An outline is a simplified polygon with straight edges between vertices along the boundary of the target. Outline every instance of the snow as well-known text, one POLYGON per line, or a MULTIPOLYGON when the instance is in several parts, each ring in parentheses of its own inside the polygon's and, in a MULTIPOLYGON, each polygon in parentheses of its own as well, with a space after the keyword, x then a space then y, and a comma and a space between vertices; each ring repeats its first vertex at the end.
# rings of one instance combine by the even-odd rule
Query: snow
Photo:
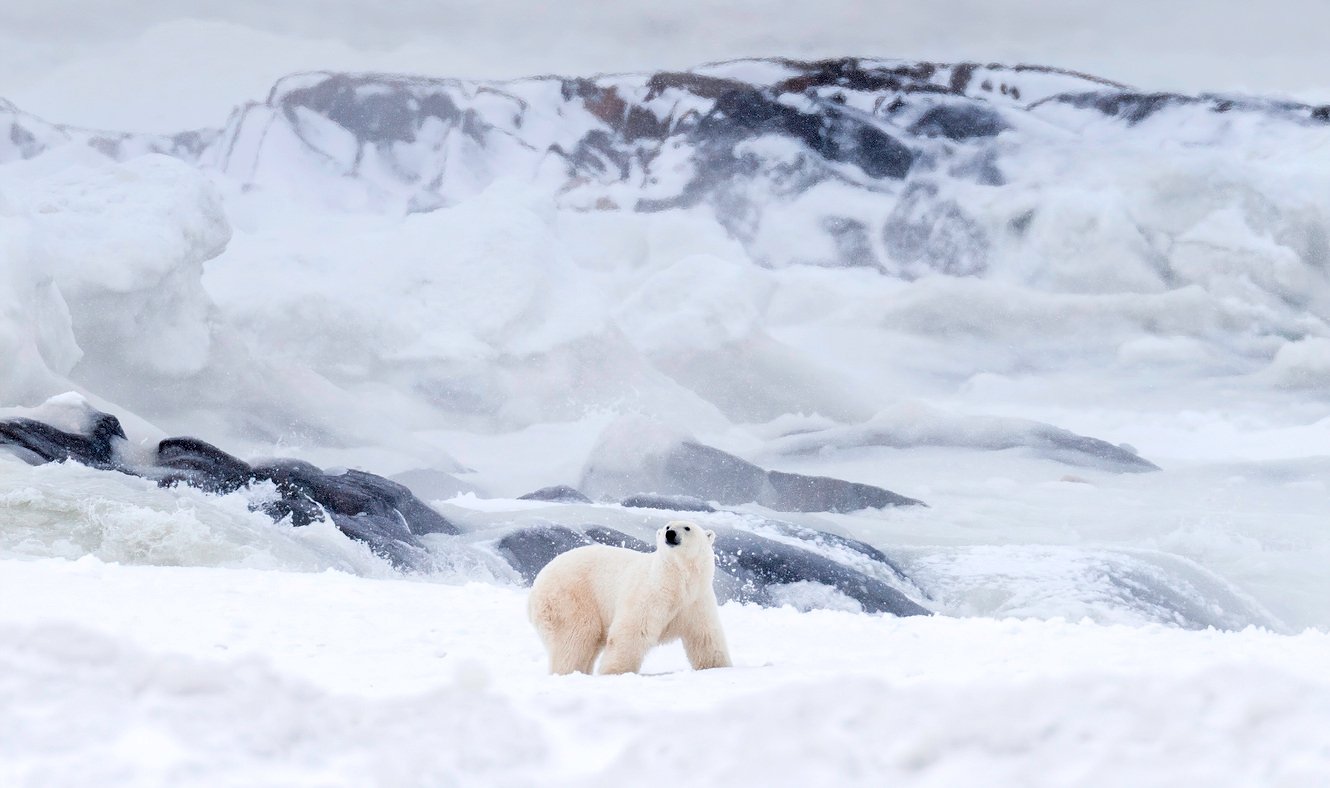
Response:
POLYGON ((1055 621, 881 618, 840 612, 724 606, 720 612, 737 661, 735 668, 691 673, 677 644, 652 651, 642 676, 549 677, 520 591, 481 584, 451 585, 324 573, 119 566, 86 559, 0 561, 0 596, 24 602, 0 608, 0 750, 5 784, 20 786, 94 781, 101 785, 212 784, 430 785, 434 784, 595 785, 878 785, 882 784, 1163 785, 1199 779, 1209 785, 1311 784, 1330 775, 1329 688, 1324 671, 1330 640, 1322 631, 1282 637, 1256 628, 1226 633, 1055 621))

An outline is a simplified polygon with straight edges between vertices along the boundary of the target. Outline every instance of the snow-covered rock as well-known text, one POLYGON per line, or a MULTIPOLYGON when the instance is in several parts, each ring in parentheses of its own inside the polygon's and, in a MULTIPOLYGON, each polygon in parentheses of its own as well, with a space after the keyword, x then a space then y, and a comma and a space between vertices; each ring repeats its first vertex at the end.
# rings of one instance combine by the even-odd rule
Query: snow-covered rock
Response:
POLYGON ((755 502, 779 512, 850 512, 870 508, 916 505, 921 502, 880 487, 830 478, 764 469, 737 456, 699 442, 687 435, 641 417, 625 417, 607 427, 586 463, 580 487, 593 496, 616 498, 638 494, 680 496, 732 505, 755 502))
POLYGON ((770 441, 768 449, 777 454, 806 454, 829 450, 840 450, 871 446, 906 448, 925 446, 949 446, 985 451, 1018 450, 1062 463, 1123 472, 1140 472, 1158 470, 1157 466, 1125 447, 1049 425, 1023 419, 977 416, 956 416, 919 403, 908 403, 894 407, 859 425, 797 431, 770 441))

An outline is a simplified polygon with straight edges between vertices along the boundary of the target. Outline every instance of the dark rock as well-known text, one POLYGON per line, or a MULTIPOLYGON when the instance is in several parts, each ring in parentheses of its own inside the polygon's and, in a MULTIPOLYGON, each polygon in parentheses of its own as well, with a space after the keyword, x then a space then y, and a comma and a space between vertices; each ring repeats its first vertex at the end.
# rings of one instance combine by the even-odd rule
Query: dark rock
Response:
POLYGON ((16 447, 25 459, 36 464, 71 460, 99 469, 117 468, 114 441, 125 439, 125 434, 117 418, 108 414, 98 413, 91 417, 87 432, 83 434, 67 432, 35 420, 22 418, 0 421, 0 444, 16 447))
POLYGON ((913 134, 925 137, 942 137, 955 141, 960 141, 994 136, 1010 127, 994 109, 976 103, 958 104, 947 103, 938 105, 926 111, 908 129, 913 134))
POLYGON ((340 527, 342 523, 338 518, 359 518, 354 527, 357 531, 399 535, 405 541, 414 543, 413 537, 434 533, 457 534, 461 530, 418 499, 405 487, 380 476, 351 469, 341 474, 329 474, 308 463, 296 460, 278 460, 254 467, 255 479, 273 481, 284 501, 310 501, 330 512, 340 527))
POLYGON ((641 539, 607 527, 593 525, 584 527, 584 533, 591 539, 597 543, 610 546, 630 549, 640 552, 650 552, 654 549, 653 545, 641 539))
POLYGON ((853 554, 857 554, 880 566, 889 570, 899 579, 905 582, 911 582, 899 566, 880 550, 864 542, 836 534, 774 521, 769 521, 766 525, 781 534, 801 539, 823 549, 831 548, 843 550, 853 554))
POLYGON ((254 479, 253 470, 249 464, 203 441, 188 437, 167 438, 159 442, 157 461, 159 467, 175 471, 158 478, 162 487, 172 483, 182 482, 211 493, 228 494, 236 491, 251 483, 254 479))
POLYGON ((770 471, 719 449, 691 441, 683 441, 662 452, 641 458, 641 466, 627 470, 602 471, 593 453, 583 480, 583 487, 600 496, 615 497, 630 493, 623 505, 694 511, 708 511, 696 508, 681 509, 680 504, 690 505, 692 501, 714 501, 724 505, 756 503, 778 511, 807 512, 821 511, 842 512, 902 505, 919 505, 920 501, 874 486, 829 478, 770 471))
POLYGON ((404 569, 424 569, 432 565, 418 538, 426 534, 460 534, 459 528, 413 495, 406 487, 374 474, 352 470, 332 475, 299 460, 279 460, 253 466, 200 439, 185 437, 168 438, 159 443, 154 466, 133 468, 117 463, 114 442, 126 439, 120 423, 113 415, 92 412, 86 434, 68 433, 36 420, 21 418, 0 422, 0 445, 12 446, 25 460, 36 463, 71 460, 96 468, 146 476, 165 486, 182 482, 211 494, 231 494, 255 482, 272 481, 278 497, 258 504, 274 520, 289 519, 292 525, 301 526, 328 518, 348 536, 366 542, 377 553, 404 569))
POLYGON ((785 136, 799 141, 824 161, 852 164, 872 178, 902 179, 908 174, 915 160, 915 154, 910 148, 862 115, 845 110, 833 101, 819 102, 805 110, 780 102, 781 94, 777 89, 764 90, 745 88, 730 91, 717 98, 712 109, 697 126, 693 137, 708 150, 704 174, 713 179, 716 173, 735 171, 740 160, 732 150, 739 141, 766 134, 785 136))
POLYGON ((1198 104, 1202 100, 1196 97, 1167 93, 1139 93, 1124 91, 1105 91, 1076 94, 1066 94, 1054 97, 1049 100, 1084 108, 1092 108, 1106 115, 1122 119, 1133 126, 1167 107, 1198 104))
POLYGON ((1042 450, 1053 459, 1073 464, 1088 464, 1085 458, 1093 458, 1103 467, 1132 472, 1156 471, 1161 469, 1157 465, 1124 448, 1100 439, 1081 435, 1059 428, 1046 426, 1031 432, 1031 446, 1042 450))
POLYGON ((763 469, 738 457, 713 447, 693 442, 683 442, 667 454, 664 464, 666 488, 652 491, 664 494, 684 494, 731 505, 753 502, 762 496, 767 487, 767 474, 763 469))
MULTIPOLYGON (((349 74, 327 73, 324 78, 307 86, 282 92, 278 100, 283 113, 295 122, 299 109, 304 109, 327 117, 365 141, 382 144, 414 141, 419 127, 431 117, 450 125, 462 119, 462 112, 445 93, 431 93, 428 100, 422 102, 409 90, 414 81, 407 78, 384 76, 369 77, 349 74)), ((275 86, 271 101, 278 94, 275 86)))
POLYGON ((770 586, 801 582, 812 582, 828 586, 857 601, 867 613, 890 613, 897 616, 928 615, 929 611, 911 600, 906 595, 876 578, 811 551, 742 531, 717 529, 716 547, 718 569, 738 581, 735 600, 771 605, 770 586))
POLYGON ((773 491, 772 497, 758 502, 778 511, 813 512, 850 512, 870 508, 884 508, 888 506, 922 505, 921 501, 906 497, 878 487, 826 477, 810 476, 772 471, 767 475, 773 491))
POLYGON ((557 556, 574 548, 592 544, 592 539, 585 534, 563 526, 546 525, 523 529, 509 533, 498 540, 496 548, 500 554, 521 576, 528 585, 533 581, 540 570, 557 556))
MULTIPOLYGON (((814 546, 846 548, 870 564, 908 583, 885 555, 870 546, 830 534, 792 527, 811 545, 808 549, 732 528, 716 527, 717 589, 720 601, 737 601, 769 606, 780 604, 779 587, 794 583, 814 583, 829 587, 859 603, 865 612, 899 615, 928 615, 929 611, 892 586, 868 572, 815 551, 814 546)), ((563 552, 594 543, 646 552, 655 549, 648 542, 604 526, 587 526, 580 530, 558 525, 541 525, 513 531, 499 539, 495 549, 530 584, 542 568, 563 552)))
POLYGON ((567 485, 557 485, 542 488, 519 497, 519 500, 531 500, 567 503, 590 504, 592 500, 576 489, 567 485))
POLYGON ((665 495, 637 494, 621 500, 620 505, 629 508, 641 508, 690 512, 715 512, 714 508, 705 501, 697 497, 682 495, 665 495))

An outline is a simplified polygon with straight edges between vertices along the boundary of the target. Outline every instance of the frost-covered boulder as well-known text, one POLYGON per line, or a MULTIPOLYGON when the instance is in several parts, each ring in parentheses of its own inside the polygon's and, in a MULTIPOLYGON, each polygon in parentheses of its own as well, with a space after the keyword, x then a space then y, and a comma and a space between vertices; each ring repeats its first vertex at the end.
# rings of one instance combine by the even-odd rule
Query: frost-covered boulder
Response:
POLYGON ((577 489, 567 485, 555 485, 542 488, 520 496, 519 500, 543 501, 569 503, 591 503, 591 500, 577 489))
POLYGON ((903 449, 928 446, 942 446, 984 451, 1017 450, 1056 462, 1117 472, 1140 472, 1160 470, 1155 464, 1141 457, 1131 448, 1031 420, 1001 417, 950 414, 920 403, 907 403, 884 411, 864 424, 802 431, 772 440, 767 448, 774 453, 788 455, 813 454, 824 450, 879 446, 903 449))
POLYGON ((1239 630, 1253 625, 1281 632, 1285 625, 1258 601, 1230 582, 1186 558, 1153 550, 1044 545, 994 545, 901 550, 896 557, 914 580, 928 590, 939 611, 954 615, 1029 618, 1060 616, 1070 619, 1087 618, 1101 623, 1130 625, 1159 624, 1191 629, 1239 630))
POLYGON ((626 497, 618 503, 622 506, 629 508, 642 508, 684 512, 711 512, 716 510, 709 504, 700 498, 684 495, 662 495, 640 494, 626 497))
POLYGON ((701 444, 686 434, 641 417, 625 417, 607 427, 586 463, 580 487, 592 496, 616 499, 635 494, 652 494, 660 496, 684 496, 731 505, 757 503, 778 511, 805 512, 848 512, 868 508, 921 504, 921 502, 875 486, 825 477, 769 471, 717 448, 701 444))
POLYGON ((100 469, 122 469, 120 451, 126 438, 123 428, 116 417, 93 409, 81 396, 72 393, 53 398, 39 407, 0 409, 0 448, 32 464, 72 461, 100 469))

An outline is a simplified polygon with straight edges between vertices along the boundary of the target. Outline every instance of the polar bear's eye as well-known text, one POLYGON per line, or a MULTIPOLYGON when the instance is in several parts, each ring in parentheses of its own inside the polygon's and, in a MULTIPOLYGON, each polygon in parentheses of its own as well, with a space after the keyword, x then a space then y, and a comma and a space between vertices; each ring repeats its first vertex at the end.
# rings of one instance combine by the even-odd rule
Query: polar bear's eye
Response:
POLYGON ((686 531, 690 531, 691 529, 690 527, 686 526, 685 526, 684 530, 686 531))

